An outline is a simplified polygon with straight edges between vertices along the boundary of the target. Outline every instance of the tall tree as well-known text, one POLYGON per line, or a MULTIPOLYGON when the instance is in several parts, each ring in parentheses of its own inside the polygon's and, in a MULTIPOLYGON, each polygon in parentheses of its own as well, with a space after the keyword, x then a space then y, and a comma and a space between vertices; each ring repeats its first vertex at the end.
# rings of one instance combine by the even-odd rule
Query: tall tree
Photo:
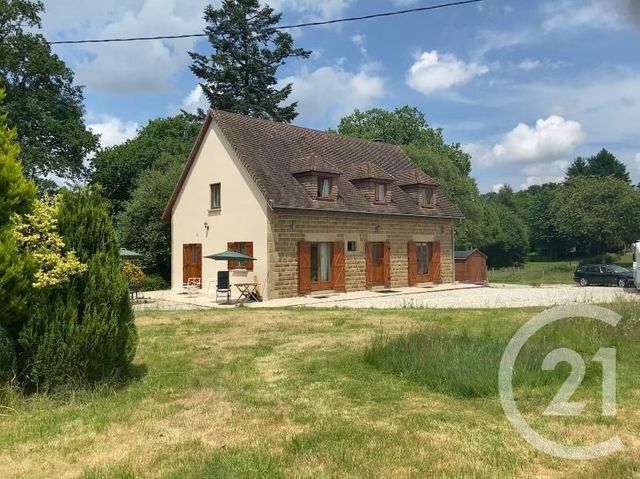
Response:
POLYGON ((630 183, 630 176, 628 171, 626 165, 619 160, 610 152, 604 148, 599 152, 586 160, 580 157, 575 160, 570 166, 567 172, 566 179, 569 181, 577 177, 585 176, 608 177, 610 176, 626 182, 630 183))
POLYGON ((555 259, 566 257, 571 247, 575 246, 556 226, 551 209, 551 203, 557 191, 565 186, 558 184, 549 183, 542 185, 534 185, 525 190, 516 193, 516 210, 529 227, 529 235, 532 250, 544 257, 555 259))
POLYGON ((144 172, 155 168, 157 162, 165 155, 181 158, 183 163, 193 146, 200 127, 199 123, 187 115, 179 115, 174 117, 152 120, 138 133, 137 137, 122 144, 99 151, 93 161, 94 170, 91 179, 92 183, 101 185, 106 198, 110 200, 114 212, 119 213, 125 208, 125 203, 130 200, 140 177, 144 172))
POLYGON ((376 108, 365 111, 356 109, 353 113, 341 119, 338 129, 339 134, 371 140, 380 140, 386 143, 397 145, 408 145, 421 140, 426 133, 428 126, 423 113, 416 108, 407 105, 392 111, 376 108))
POLYGON ((162 215, 182 170, 184 158, 164 154, 153 170, 142 173, 130 201, 125 204, 125 208, 118 220, 118 229, 123 245, 138 252, 144 256, 142 262, 146 272, 159 274, 166 280, 170 280, 171 264, 171 226, 162 220, 162 215))
POLYGON ((499 201, 496 195, 484 197, 481 228, 482 234, 480 241, 476 246, 489 256, 488 264, 493 267, 502 267, 524 262, 529 251, 529 243, 527 227, 525 223, 514 210, 499 201))
POLYGON ((17 130, 23 168, 28 177, 41 180, 51 174, 68 179, 83 179, 86 173, 84 159, 97 147, 98 137, 86 128, 83 119, 84 113, 82 88, 73 84, 74 74, 52 50, 42 35, 34 32, 40 27, 40 15, 43 10, 43 2, 32 0, 0 0, 0 87, 6 90, 7 121, 9 126, 17 130))
POLYGON ((586 254, 602 254, 608 252, 617 252, 640 237, 640 193, 625 181, 610 176, 601 178, 587 176, 576 178, 559 189, 554 196, 550 206, 557 229, 573 242, 580 252, 586 254))
POLYGON ((288 123, 295 120, 297 103, 283 105, 291 93, 292 83, 277 89, 277 70, 290 58, 300 57, 307 58, 310 52, 300 48, 294 48, 292 35, 275 29, 281 19, 281 14, 274 14, 274 10, 267 6, 260 8, 260 0, 223 0, 221 7, 207 6, 204 13, 204 18, 208 25, 204 30, 214 51, 209 56, 190 51, 193 62, 191 70, 202 82, 201 87, 212 108, 288 123))

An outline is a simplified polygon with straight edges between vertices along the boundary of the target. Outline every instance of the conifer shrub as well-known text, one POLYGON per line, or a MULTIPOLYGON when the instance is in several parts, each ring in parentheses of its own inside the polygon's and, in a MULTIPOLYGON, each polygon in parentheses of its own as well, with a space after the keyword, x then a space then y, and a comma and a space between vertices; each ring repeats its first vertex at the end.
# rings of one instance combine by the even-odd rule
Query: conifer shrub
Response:
MULTIPOLYGON (((27 255, 21 254, 12 232, 12 218, 15 213, 28 213, 35 198, 35 186, 24 178, 19 158, 20 149, 17 143, 15 130, 7 129, 6 115, 0 108, 0 377, 12 373, 15 366, 15 346, 18 333, 28 314, 28 298, 30 290, 30 279, 32 275, 32 264, 27 255)), ((4 98, 4 91, 0 88, 0 107, 4 98)))
POLYGON ((27 386, 39 389, 50 389, 65 385, 86 385, 106 380, 117 379, 125 373, 135 354, 137 337, 127 284, 118 253, 118 245, 106 202, 96 189, 83 188, 62 193, 57 221, 57 227, 66 247, 74 251, 79 259, 86 267, 85 271, 54 287, 36 289, 33 295, 29 318, 20 335, 19 367, 27 386))

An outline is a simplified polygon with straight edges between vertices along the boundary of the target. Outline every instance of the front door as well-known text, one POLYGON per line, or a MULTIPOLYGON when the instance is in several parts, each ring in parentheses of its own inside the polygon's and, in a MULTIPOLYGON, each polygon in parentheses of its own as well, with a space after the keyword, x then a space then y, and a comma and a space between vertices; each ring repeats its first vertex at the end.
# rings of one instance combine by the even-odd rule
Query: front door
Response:
POLYGON ((310 244, 311 287, 312 291, 320 291, 333 289, 333 279, 332 254, 333 244, 329 242, 315 242, 310 244))
POLYGON ((408 256, 409 284, 414 285, 419 283, 436 282, 441 282, 441 267, 440 242, 418 242, 410 241, 408 244, 408 256))
POLYGON ((381 242, 368 242, 365 247, 366 265, 366 282, 368 287, 379 286, 388 286, 390 278, 389 277, 389 251, 390 249, 387 243, 381 242))
POLYGON ((202 244, 183 244, 183 284, 193 283, 197 283, 201 285, 202 279, 202 244))

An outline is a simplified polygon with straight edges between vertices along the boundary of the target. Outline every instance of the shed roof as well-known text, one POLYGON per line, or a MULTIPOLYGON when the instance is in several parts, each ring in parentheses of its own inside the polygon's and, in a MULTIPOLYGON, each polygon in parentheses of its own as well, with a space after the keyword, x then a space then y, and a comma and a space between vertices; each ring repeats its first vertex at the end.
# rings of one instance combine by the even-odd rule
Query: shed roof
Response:
POLYGON ((464 260, 475 253, 479 254, 485 258, 488 258, 488 256, 478 249, 471 249, 469 250, 459 251, 455 251, 454 253, 454 257, 456 260, 461 259, 459 260, 464 260))

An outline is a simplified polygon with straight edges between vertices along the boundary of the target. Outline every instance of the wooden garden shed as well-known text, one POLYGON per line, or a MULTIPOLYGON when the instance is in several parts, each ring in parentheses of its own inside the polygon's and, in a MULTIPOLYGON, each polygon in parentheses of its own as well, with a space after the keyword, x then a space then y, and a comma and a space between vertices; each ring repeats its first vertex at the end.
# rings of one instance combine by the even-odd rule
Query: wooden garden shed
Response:
POLYGON ((460 251, 455 251, 455 280, 459 282, 477 283, 486 282, 487 280, 487 256, 478 249, 472 249, 474 250, 460 251))

